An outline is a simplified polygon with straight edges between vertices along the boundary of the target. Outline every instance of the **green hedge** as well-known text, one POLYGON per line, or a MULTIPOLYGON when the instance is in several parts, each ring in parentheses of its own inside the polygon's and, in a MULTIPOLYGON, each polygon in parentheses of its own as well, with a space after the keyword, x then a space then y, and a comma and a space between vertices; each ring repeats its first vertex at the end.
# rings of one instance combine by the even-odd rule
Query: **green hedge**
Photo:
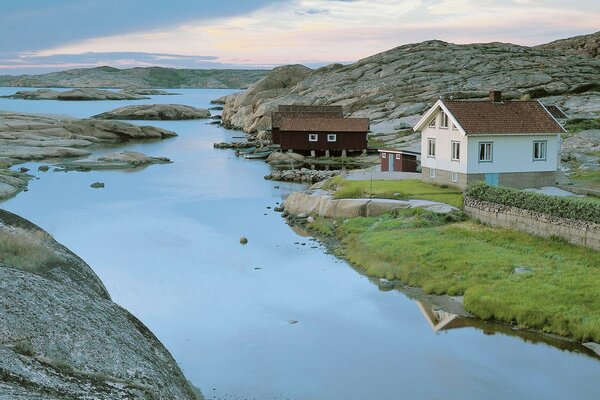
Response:
POLYGON ((577 200, 577 198, 563 197, 547 195, 539 193, 529 192, 510 188, 490 186, 481 181, 474 181, 468 185, 464 195, 478 200, 491 202, 547 214, 558 217, 587 221, 595 223, 600 223, 600 203, 594 203, 577 200))

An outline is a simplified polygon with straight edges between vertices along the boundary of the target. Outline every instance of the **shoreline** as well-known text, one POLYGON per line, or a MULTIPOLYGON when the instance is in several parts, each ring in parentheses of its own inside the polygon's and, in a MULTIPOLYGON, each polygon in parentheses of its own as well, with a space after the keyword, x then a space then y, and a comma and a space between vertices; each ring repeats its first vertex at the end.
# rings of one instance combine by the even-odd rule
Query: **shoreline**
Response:
POLYGON ((345 247, 335 234, 328 235, 310 227, 307 218, 302 215, 295 215, 287 214, 285 218, 286 223, 295 231, 314 238, 326 247, 326 252, 342 260, 360 275, 364 276, 382 292, 397 291, 418 303, 424 303, 430 307, 456 316, 462 320, 465 325, 479 329, 485 334, 492 334, 498 332, 513 336, 517 336, 526 341, 535 342, 542 342, 560 349, 583 353, 596 359, 600 360, 600 344, 595 342, 583 342, 571 337, 558 335, 533 328, 520 327, 516 324, 496 319, 484 319, 472 314, 465 309, 463 302, 463 296, 453 296, 446 294, 427 293, 423 287, 417 286, 412 286, 407 283, 397 279, 388 279, 375 275, 369 275, 365 268, 355 264, 341 253, 345 247))

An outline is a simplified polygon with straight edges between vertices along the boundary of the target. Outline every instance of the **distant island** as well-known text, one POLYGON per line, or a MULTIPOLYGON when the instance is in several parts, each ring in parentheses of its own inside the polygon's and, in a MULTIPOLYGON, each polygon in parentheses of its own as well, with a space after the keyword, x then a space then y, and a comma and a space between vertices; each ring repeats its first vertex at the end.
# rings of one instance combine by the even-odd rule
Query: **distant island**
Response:
POLYGON ((43 87, 86 88, 119 88, 123 89, 140 88, 204 88, 209 89, 224 88, 241 89, 246 88, 266 75, 270 71, 255 69, 182 69, 155 67, 142 67, 126 69, 120 69, 107 66, 103 67, 75 69, 38 75, 0 75, 0 86, 11 87, 43 87))

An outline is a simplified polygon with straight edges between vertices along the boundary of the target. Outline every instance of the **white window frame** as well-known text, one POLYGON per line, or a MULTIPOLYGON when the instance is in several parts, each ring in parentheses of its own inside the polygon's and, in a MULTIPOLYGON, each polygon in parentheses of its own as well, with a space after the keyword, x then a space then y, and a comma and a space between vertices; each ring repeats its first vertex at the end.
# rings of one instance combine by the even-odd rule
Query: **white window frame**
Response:
POLYGON ((435 158, 436 156, 436 139, 434 138, 427 138, 427 157, 430 158, 435 158))
POLYGON ((383 159, 387 158, 387 153, 383 152, 381 154, 381 158, 383 159))
POLYGON ((440 128, 443 129, 448 129, 448 115, 443 111, 441 111, 440 124, 440 128))
POLYGON ((493 142, 479 142, 478 145, 478 162, 481 163, 492 163, 493 161, 493 142), (484 148, 484 152, 483 159, 481 155, 481 150, 482 146, 486 146, 484 148), (489 144, 489 153, 488 151, 486 155, 486 149, 489 144))
POLYGON ((452 182, 453 182, 457 183, 458 181, 458 172, 452 172, 451 174, 451 178, 452 182))
POLYGON ((436 119, 435 116, 429 124, 430 129, 431 128, 435 128, 436 126, 436 119))
POLYGON ((436 174, 436 172, 435 168, 430 168, 429 171, 429 177, 431 178, 435 178, 436 174))
POLYGON ((337 135, 335 134, 327 134, 327 141, 330 142, 336 142, 337 140, 337 135))
POLYGON ((399 159, 401 158, 399 153, 395 155, 395 157, 397 160, 401 160, 399 159))
POLYGON ((533 161, 546 161, 547 157, 547 141, 544 141, 540 140, 538 141, 534 141, 533 144, 533 161), (536 148, 539 144, 540 148, 540 157, 536 157, 536 148))
POLYGON ((461 142, 459 141, 451 141, 451 161, 460 161, 460 146, 461 142), (455 147, 457 151, 455 153, 455 147))
POLYGON ((309 142, 317 142, 318 140, 318 134, 309 134, 309 142))

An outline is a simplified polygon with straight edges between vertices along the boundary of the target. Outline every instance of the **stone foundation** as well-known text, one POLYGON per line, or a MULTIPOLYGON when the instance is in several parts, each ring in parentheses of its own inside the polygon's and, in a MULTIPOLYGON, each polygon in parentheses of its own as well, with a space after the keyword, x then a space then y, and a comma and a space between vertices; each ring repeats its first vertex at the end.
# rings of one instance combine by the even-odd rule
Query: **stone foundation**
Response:
MULTIPOLYGON (((556 185, 557 175, 556 171, 547 171, 543 172, 499 173, 499 185, 502 186, 520 189, 527 188, 531 188, 556 185)), ((434 178, 430 178, 430 168, 422 167, 422 180, 426 182, 451 186, 455 186, 464 189, 468 183, 478 180, 485 181, 485 174, 468 174, 458 173, 457 183, 452 181, 452 172, 446 170, 436 169, 434 178)))

